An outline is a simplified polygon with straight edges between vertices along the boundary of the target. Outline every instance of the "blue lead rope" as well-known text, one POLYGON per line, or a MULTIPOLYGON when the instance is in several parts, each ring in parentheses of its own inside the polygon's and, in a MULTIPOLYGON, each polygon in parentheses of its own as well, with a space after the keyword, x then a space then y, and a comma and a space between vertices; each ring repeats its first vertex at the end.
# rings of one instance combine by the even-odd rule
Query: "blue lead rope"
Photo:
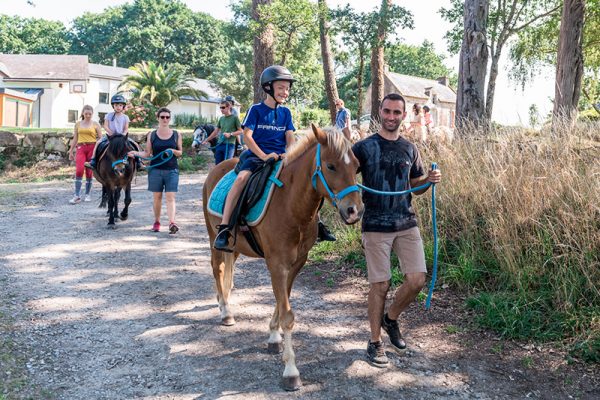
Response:
MULTIPOLYGON (((358 187, 370 193, 381 195, 391 195, 396 196, 405 195, 417 191, 428 188, 432 185, 432 219, 433 241, 433 265, 431 282, 426 301, 425 308, 429 310, 436 280, 437 279, 438 261, 437 225, 436 218, 435 188, 435 184, 429 182, 418 187, 396 192, 382 191, 376 190, 365 186, 361 184, 357 184, 358 187)), ((431 169, 433 170, 437 169, 437 163, 432 163, 431 169)))
POLYGON ((150 165, 146 167, 147 171, 160 165, 164 164, 170 160, 173 156, 173 152, 170 148, 160 152, 156 155, 152 157, 138 157, 143 160, 148 161, 152 161, 160 158, 162 160, 154 165, 150 165))

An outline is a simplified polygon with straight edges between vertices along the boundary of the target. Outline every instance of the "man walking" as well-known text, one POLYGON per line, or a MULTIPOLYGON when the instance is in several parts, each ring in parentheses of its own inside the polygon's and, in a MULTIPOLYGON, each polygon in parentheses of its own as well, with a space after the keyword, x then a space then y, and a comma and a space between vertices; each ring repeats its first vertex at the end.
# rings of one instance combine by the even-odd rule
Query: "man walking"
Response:
MULTIPOLYGON (((414 211, 411 204, 412 194, 398 196, 373 194, 364 190, 363 197, 365 211, 362 221, 362 242, 364 249, 370 286, 368 297, 368 313, 371 335, 367 348, 368 361, 372 365, 379 367, 387 367, 388 361, 381 336, 381 327, 387 332, 392 348, 399 352, 405 349, 406 345, 400 332, 398 319, 400 315, 416 297, 424 285, 426 270, 424 250, 414 211), (390 287, 391 271, 390 257, 392 249, 398 257, 404 280, 402 284, 397 290, 389 307, 388 312, 384 314, 386 295, 390 287)), ((400 135, 400 126, 406 115, 404 98, 398 94, 393 93, 384 97, 380 105, 379 114, 381 126, 378 132, 356 143, 352 149, 360 164, 359 171, 362 175, 364 185, 380 191, 400 191, 423 185, 428 182, 437 183, 441 181, 441 170, 433 170, 426 173, 418 150, 415 145, 400 135)), ((427 188, 414 193, 418 195, 426 192, 427 188)))

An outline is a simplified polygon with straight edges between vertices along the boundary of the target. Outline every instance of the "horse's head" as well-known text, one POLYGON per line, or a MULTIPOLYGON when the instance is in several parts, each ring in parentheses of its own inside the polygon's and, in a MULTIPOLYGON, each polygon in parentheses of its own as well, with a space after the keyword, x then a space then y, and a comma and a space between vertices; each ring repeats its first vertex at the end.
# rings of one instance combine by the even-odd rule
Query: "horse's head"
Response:
POLYGON ((205 128, 205 125, 201 126, 197 126, 193 133, 193 137, 192 148, 195 149, 199 148, 201 144, 201 142, 205 140, 208 136, 208 134, 205 128))
POLYGON ((316 169, 313 175, 313 185, 319 194, 330 200, 337 208, 343 221, 348 224, 353 224, 359 221, 364 211, 364 207, 359 190, 355 183, 359 164, 351 149, 351 142, 338 130, 324 131, 313 124, 312 129, 317 142, 316 169))
POLYGON ((118 135, 117 134, 109 136, 109 143, 107 151, 107 159, 110 160, 112 168, 115 174, 120 177, 124 176, 131 167, 131 162, 127 155, 128 151, 128 135, 118 135))

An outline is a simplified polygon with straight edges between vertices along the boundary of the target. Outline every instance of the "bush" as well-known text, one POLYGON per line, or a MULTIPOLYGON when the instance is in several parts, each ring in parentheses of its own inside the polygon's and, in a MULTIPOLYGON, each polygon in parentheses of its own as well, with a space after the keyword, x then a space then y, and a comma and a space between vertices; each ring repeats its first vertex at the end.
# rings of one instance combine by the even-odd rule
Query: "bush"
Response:
POLYGON ((0 171, 3 171, 6 165, 6 159, 4 155, 5 154, 0 154, 0 171))
POLYGON ((141 103, 135 100, 133 100, 131 104, 126 107, 125 113, 130 119, 130 127, 135 128, 147 128, 156 125, 157 122, 156 117, 156 113, 158 108, 150 103, 145 102, 141 103))
POLYGON ((206 118, 195 114, 185 113, 177 114, 173 116, 172 122, 173 126, 181 128, 190 128, 192 129, 199 125, 205 124, 207 123, 211 123, 211 119, 206 118))
POLYGON ((312 122, 321 127, 331 126, 330 116, 328 110, 318 109, 306 109, 300 113, 300 127, 303 128, 309 127, 312 122))

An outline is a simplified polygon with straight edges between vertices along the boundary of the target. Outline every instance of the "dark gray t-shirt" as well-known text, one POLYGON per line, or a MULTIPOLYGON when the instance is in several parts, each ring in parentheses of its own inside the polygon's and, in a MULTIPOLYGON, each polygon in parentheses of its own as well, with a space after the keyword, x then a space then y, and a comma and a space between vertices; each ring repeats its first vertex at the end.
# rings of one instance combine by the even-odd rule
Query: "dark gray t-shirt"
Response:
MULTIPOLYGON (((356 143, 352 149, 360 164, 359 171, 362 175, 364 185, 371 188, 382 191, 402 191, 410 188, 410 179, 417 178, 425 174, 421 157, 415 145, 401 137, 394 141, 387 140, 376 133, 356 143)), ((417 225, 416 217, 411 204, 411 194, 401 196, 379 195, 363 191, 362 197, 365 206, 365 210, 362 220, 362 232, 394 232, 409 229, 417 225)))

